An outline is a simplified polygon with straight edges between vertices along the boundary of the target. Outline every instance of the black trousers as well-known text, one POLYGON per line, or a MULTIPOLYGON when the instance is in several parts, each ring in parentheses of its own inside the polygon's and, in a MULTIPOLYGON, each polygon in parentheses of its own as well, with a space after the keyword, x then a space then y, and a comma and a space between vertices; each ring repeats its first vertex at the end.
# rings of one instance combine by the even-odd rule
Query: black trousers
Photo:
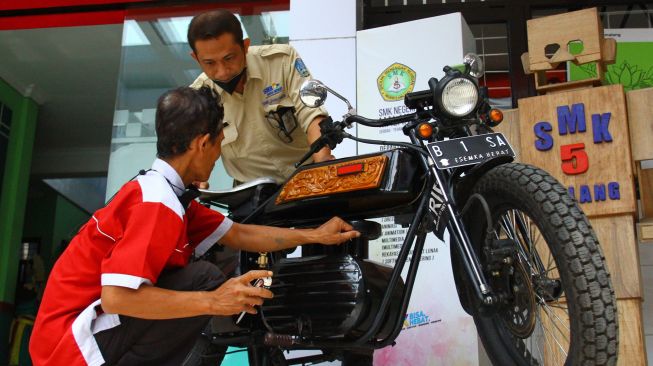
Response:
MULTIPOLYGON (((180 365, 193 346, 199 336, 210 320, 210 316, 203 316, 163 320, 148 320, 119 315, 121 324, 116 327, 99 332, 94 335, 107 365, 118 365, 122 366, 139 365, 180 365)), ((215 289, 225 281, 225 276, 215 265, 204 261, 197 261, 183 268, 164 271, 159 277, 156 286, 172 290, 183 291, 207 291, 215 289)))

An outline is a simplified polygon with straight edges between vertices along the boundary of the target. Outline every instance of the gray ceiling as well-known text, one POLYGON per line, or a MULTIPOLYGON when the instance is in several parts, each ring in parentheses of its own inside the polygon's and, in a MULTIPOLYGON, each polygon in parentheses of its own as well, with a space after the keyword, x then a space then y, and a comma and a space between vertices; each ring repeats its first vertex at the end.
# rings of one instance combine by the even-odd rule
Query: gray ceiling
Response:
POLYGON ((2 55, 0 62, 0 77, 22 94, 33 98, 39 105, 39 111, 32 170, 34 174, 61 176, 79 173, 92 174, 105 174, 108 162, 113 116, 121 54, 122 24, 101 26, 56 28, 10 31, 0 31, 0 48, 2 55))

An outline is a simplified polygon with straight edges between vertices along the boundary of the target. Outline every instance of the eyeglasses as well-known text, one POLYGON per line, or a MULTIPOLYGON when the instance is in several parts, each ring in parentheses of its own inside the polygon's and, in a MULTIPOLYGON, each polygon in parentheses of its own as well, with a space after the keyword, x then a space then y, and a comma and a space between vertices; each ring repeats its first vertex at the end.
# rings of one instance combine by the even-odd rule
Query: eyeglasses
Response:
POLYGON ((266 119, 273 128, 277 130, 278 137, 284 142, 289 143, 293 141, 293 137, 291 135, 297 127, 297 121, 294 113, 296 108, 292 107, 280 107, 275 111, 271 111, 266 115, 266 119))

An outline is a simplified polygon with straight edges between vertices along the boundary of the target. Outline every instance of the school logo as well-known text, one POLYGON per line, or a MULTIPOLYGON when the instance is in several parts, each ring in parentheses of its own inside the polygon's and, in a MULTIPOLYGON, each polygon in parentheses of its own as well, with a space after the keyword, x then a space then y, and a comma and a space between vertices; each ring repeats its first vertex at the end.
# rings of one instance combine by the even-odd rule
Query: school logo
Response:
POLYGON ((295 68, 299 74, 303 77, 308 77, 310 74, 306 66, 301 58, 297 58, 294 64, 295 68))
POLYGON ((381 95, 385 101, 397 101, 403 99, 404 95, 412 91, 413 90, 416 77, 415 71, 405 65, 398 63, 394 63, 384 70, 377 79, 377 86, 381 95))

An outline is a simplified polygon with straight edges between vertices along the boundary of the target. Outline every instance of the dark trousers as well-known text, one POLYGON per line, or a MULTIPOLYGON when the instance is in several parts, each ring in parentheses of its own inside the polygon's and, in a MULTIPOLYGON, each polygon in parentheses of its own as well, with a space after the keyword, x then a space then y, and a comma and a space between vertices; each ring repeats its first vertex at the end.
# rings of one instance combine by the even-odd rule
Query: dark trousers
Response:
MULTIPOLYGON (((122 366, 137 365, 180 365, 193 346, 199 336, 210 320, 210 316, 203 316, 164 320, 147 320, 120 315, 121 325, 96 333, 95 337, 107 365, 118 365, 122 366)), ((197 261, 183 268, 164 271, 159 277, 156 286, 167 289, 181 291, 207 291, 215 289, 225 281, 225 276, 215 265, 204 261, 197 261)))

